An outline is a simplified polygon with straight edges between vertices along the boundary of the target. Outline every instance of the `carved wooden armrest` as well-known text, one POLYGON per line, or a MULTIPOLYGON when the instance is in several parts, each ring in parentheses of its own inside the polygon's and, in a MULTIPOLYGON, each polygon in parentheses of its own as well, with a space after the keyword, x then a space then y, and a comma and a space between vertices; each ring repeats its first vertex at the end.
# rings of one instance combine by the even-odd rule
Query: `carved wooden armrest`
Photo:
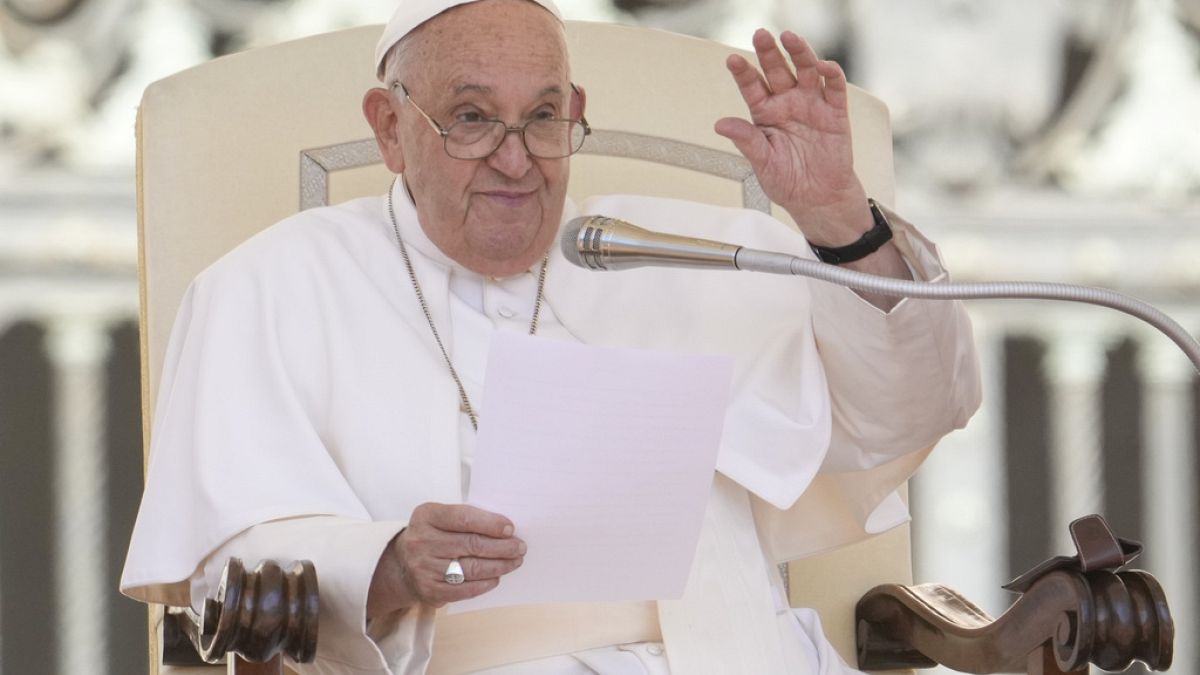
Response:
POLYGON ((1026 672, 1032 675, 1086 673, 1090 662, 1105 670, 1123 670, 1137 660, 1154 670, 1165 670, 1171 665, 1174 628, 1163 589, 1151 574, 1138 570, 1118 571, 1141 551, 1138 543, 1114 538, 1100 516, 1089 516, 1071 524, 1078 556, 1051 559, 1005 586, 1022 594, 1000 618, 994 619, 953 590, 937 584, 912 586, 884 585, 872 589, 859 602, 856 609, 859 669, 926 668, 941 664, 955 670, 972 673, 1026 672))
MULTIPOLYGON (((299 663, 311 662, 315 657, 318 626, 319 599, 315 568, 310 561, 297 561, 286 572, 274 561, 261 561, 253 572, 247 572, 239 558, 229 558, 214 597, 206 598, 199 614, 189 607, 168 607, 164 619, 163 663, 170 665, 194 665, 219 662, 228 655, 242 663, 270 664, 269 670, 258 670, 254 672, 282 672, 282 654, 299 663)), ((245 668, 234 672, 253 672, 245 668)))

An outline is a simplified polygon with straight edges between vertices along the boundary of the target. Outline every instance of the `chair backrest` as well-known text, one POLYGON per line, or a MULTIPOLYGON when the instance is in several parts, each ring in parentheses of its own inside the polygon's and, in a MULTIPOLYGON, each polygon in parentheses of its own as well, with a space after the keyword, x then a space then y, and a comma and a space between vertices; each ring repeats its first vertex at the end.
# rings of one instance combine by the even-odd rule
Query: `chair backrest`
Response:
MULTIPOLYGON (((374 85, 371 51, 381 28, 363 26, 224 57, 152 84, 145 93, 138 119, 138 207, 140 248, 143 423, 147 449, 152 412, 168 336, 185 287, 198 272, 252 234, 301 208, 384 192, 392 176, 380 162, 372 135, 359 110, 363 92, 374 85)), ((576 199, 593 194, 644 193, 770 210, 747 164, 728 142, 711 131, 714 120, 726 115, 745 116, 744 105, 723 65, 732 48, 706 41, 652 30, 603 24, 568 22, 574 80, 588 89, 588 117, 597 132, 573 163, 570 193, 576 199)), ((790 565, 793 603, 818 608, 833 642, 853 664, 853 605, 866 589, 882 581, 908 583, 911 577, 907 527, 851 549, 790 565)), ((855 164, 869 194, 891 204, 893 198, 891 135, 886 109, 881 102, 852 87, 850 96, 855 164)))

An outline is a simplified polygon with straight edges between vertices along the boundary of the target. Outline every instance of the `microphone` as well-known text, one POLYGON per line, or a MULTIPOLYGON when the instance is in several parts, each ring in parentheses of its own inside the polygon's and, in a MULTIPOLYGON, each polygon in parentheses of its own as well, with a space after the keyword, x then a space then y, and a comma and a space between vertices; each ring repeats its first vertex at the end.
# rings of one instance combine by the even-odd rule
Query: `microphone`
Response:
POLYGON ((560 240, 563 255, 575 265, 594 270, 620 270, 650 265, 676 267, 737 269, 736 256, 740 246, 691 237, 654 232, 617 219, 601 216, 585 216, 572 219, 564 227, 560 240))
POLYGON ((796 267, 810 262, 789 254, 747 248, 743 246, 704 239, 651 231, 618 219, 595 215, 574 218, 564 226, 560 241, 564 258, 577 266, 596 271, 622 270, 646 266, 754 271, 778 274, 797 274, 796 267))
POLYGON ((923 299, 984 299, 1001 298, 1046 299, 1094 304, 1123 312, 1149 323, 1175 342, 1200 373, 1200 343, 1175 321, 1158 309, 1137 299, 1108 289, 1083 287, 1067 284, 1030 282, 934 283, 881 277, 783 253, 753 249, 731 244, 684 236, 653 232, 617 219, 597 215, 573 218, 564 226, 560 241, 563 256, 576 266, 598 271, 627 269, 648 266, 740 270, 802 276, 868 293, 923 299))

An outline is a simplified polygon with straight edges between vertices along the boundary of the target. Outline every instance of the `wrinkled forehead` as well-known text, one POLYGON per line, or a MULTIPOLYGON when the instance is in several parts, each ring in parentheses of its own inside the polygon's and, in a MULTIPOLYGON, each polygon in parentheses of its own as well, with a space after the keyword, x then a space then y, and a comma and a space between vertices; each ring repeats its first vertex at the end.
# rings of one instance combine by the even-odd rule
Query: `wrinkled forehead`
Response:
POLYGON ((483 0, 442 13, 416 30, 406 58, 414 81, 423 81, 438 90, 469 84, 495 85, 524 83, 530 86, 545 86, 548 82, 564 86, 569 78, 568 56, 563 26, 555 17, 529 0, 483 0))
POLYGON ((552 0, 401 0, 399 5, 386 25, 376 46, 375 57, 377 76, 382 79, 386 57, 391 49, 399 42, 407 37, 426 32, 430 26, 446 23, 449 18, 468 16, 480 24, 475 28, 485 28, 498 17, 503 18, 515 13, 544 22, 549 18, 560 32, 563 28, 561 13, 552 0))

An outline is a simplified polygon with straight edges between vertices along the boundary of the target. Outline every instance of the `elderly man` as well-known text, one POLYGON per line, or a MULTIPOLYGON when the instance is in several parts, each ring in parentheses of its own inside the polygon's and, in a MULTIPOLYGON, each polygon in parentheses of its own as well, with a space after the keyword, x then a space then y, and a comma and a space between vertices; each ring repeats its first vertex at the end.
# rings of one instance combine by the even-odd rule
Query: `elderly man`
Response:
POLYGON ((804 237, 760 213, 639 197, 601 197, 577 207, 566 200, 569 160, 586 136, 585 89, 572 84, 561 21, 550 0, 403 0, 378 46, 377 63, 384 87, 368 91, 362 104, 387 166, 399 177, 386 196, 297 214, 243 244, 197 278, 183 301, 164 370, 147 488, 121 586, 138 599, 179 604, 209 593, 226 557, 313 559, 321 576, 322 614, 318 659, 305 673, 837 673, 851 671, 828 645, 812 612, 787 609, 774 557, 815 552, 901 522, 907 516, 892 493, 942 434, 966 422, 980 396, 970 330, 958 305, 895 301, 787 278, 648 271, 634 283, 574 269, 553 248, 562 221, 593 211, 638 222, 686 222, 697 235, 842 259, 849 267, 895 277, 942 278, 933 248, 910 227, 872 205, 852 170, 845 75, 794 34, 754 34, 759 69, 737 55, 726 64, 748 106, 750 120, 722 119, 714 127, 747 157, 769 197, 792 214, 804 237), (730 353, 736 358, 734 393, 696 557, 683 599, 503 609, 445 616, 436 607, 489 592, 524 560, 519 521, 461 504, 474 448, 486 345, 497 330, 589 343, 730 353), (698 310, 700 301, 730 307, 720 324, 698 310), (267 485, 241 477, 272 474, 267 485))

